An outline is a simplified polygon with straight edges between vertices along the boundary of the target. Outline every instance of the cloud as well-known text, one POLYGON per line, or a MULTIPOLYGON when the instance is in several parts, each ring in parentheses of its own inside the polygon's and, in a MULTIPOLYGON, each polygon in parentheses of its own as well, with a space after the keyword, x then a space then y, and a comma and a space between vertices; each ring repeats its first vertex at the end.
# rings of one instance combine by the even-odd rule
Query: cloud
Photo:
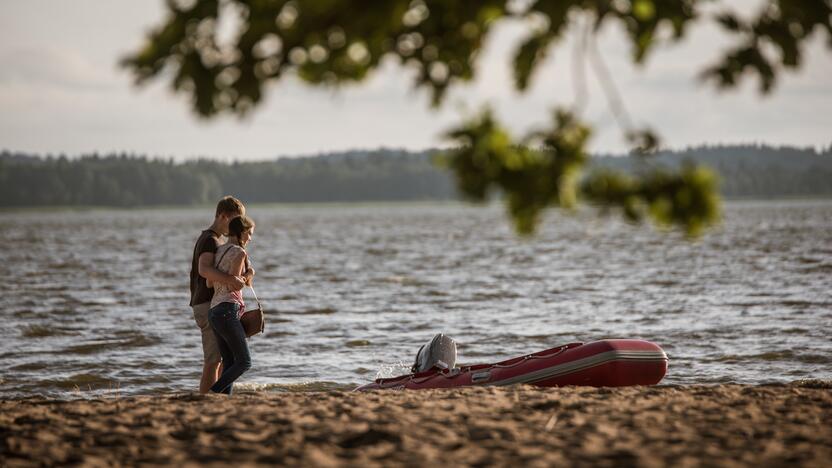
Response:
POLYGON ((71 90, 92 91, 111 90, 116 88, 119 84, 112 70, 97 66, 75 50, 56 47, 19 47, 0 52, 0 81, 3 85, 22 84, 44 87, 66 88, 71 90))
MULTIPOLYGON (((159 80, 139 89, 132 86, 129 75, 115 66, 121 56, 139 46, 144 30, 164 19, 164 2, 137 2, 133 0, 87 0, 83 2, 29 1, 0 3, 0 147, 45 152, 76 152, 92 150, 131 150, 183 158, 195 155, 246 159, 380 146, 423 148, 445 143, 440 135, 490 102, 502 122, 518 137, 549 122, 551 108, 574 103, 572 33, 567 34, 535 74, 527 93, 516 92, 510 65, 512 54, 527 31, 518 23, 497 24, 478 63, 476 80, 453 87, 441 109, 431 109, 427 90, 414 90, 412 70, 400 67, 397 61, 389 61, 362 83, 335 89, 312 88, 289 76, 267 86, 266 100, 246 119, 224 116, 208 121, 196 118, 184 94, 171 95, 169 80, 159 80)), ((672 147, 715 141, 762 141, 797 144, 828 144, 829 111, 832 105, 832 60, 821 39, 809 45, 806 63, 799 73, 786 75, 772 97, 760 99, 752 79, 733 92, 721 93, 696 81, 697 72, 715 60, 732 41, 705 24, 690 29, 682 43, 657 48, 642 68, 631 65, 632 52, 621 27, 605 27, 598 44, 624 102, 636 124, 652 124, 672 147)), ((627 148, 597 80, 589 72, 586 77, 590 100, 582 116, 596 127, 590 148, 597 151, 623 151, 627 148)), ((750 9, 761 0, 737 0, 732 8, 750 9)))

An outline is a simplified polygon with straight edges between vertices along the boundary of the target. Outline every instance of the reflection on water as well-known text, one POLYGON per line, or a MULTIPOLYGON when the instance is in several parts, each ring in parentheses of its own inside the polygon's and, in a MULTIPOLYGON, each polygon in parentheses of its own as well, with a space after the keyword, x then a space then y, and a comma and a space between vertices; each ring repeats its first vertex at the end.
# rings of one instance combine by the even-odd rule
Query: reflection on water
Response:
MULTIPOLYGON (((452 205, 375 205, 250 207, 259 228, 250 250, 257 273, 257 288, 268 314, 266 334, 252 339, 253 369, 243 379, 243 389, 253 391, 303 391, 348 388, 376 377, 405 373, 418 347, 436 332, 442 331, 460 342, 460 362, 488 362, 569 342, 614 337, 642 338, 660 343, 672 358, 666 383, 765 382, 832 376, 832 202, 747 202, 727 204, 725 225, 696 243, 587 213, 574 216, 551 215, 536 239, 518 240, 498 209, 452 205)), ((210 222, 211 208, 168 210, 0 213, 0 269, 6 294, 0 331, 0 395, 7 397, 40 393, 58 397, 118 390, 122 395, 195 389, 201 364, 200 336, 187 306, 190 257, 196 235, 210 222)))

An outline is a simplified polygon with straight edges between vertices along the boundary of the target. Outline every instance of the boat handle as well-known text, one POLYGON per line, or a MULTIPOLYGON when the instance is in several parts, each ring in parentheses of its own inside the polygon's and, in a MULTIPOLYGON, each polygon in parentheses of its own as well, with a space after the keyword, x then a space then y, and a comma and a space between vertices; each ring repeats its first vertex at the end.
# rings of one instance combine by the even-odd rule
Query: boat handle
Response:
POLYGON ((584 344, 582 343, 570 343, 555 349, 552 353, 541 355, 534 355, 532 354, 523 356, 523 359, 515 363, 508 365, 504 365, 496 364, 491 367, 493 368, 508 368, 516 366, 525 362, 531 359, 538 359, 549 358, 557 355, 567 350, 572 348, 584 344))

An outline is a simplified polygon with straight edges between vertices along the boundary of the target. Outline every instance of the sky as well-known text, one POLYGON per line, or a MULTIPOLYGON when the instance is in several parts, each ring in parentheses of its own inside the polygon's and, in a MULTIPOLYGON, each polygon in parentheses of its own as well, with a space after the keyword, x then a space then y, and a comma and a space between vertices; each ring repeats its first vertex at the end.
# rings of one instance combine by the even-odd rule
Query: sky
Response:
MULTIPOLYGON (((242 161, 381 147, 415 150, 447 145, 443 133, 488 104, 496 110, 501 120, 517 137, 548 124, 553 107, 574 104, 572 35, 552 51, 525 94, 514 91, 509 64, 511 53, 527 30, 523 23, 505 23, 495 28, 478 65, 476 81, 453 88, 441 109, 431 109, 429 93, 412 88, 412 72, 389 60, 365 82, 335 90, 309 87, 292 78, 269 84, 263 103, 244 120, 230 115, 206 121, 194 115, 185 95, 172 93, 169 83, 158 80, 137 89, 129 73, 118 66, 119 59, 141 46, 146 32, 165 18, 164 0, 0 0, 0 149, 40 154, 70 154, 124 152, 182 160, 197 157, 242 161)), ((697 74, 733 43, 713 26, 704 22, 691 29, 682 43, 660 47, 643 66, 634 66, 622 30, 607 26, 598 37, 599 49, 633 123, 655 128, 666 147, 679 148, 709 143, 755 143, 823 147, 832 144, 832 53, 819 34, 811 41, 802 70, 784 73, 773 95, 759 97, 756 79, 746 80, 741 88, 724 93, 697 80, 697 74)), ((596 128, 589 149, 597 153, 622 153, 628 149, 596 78, 587 74, 588 101, 581 116, 596 128)), ((749 13, 759 6, 760 0, 732 0, 731 6, 749 13)))

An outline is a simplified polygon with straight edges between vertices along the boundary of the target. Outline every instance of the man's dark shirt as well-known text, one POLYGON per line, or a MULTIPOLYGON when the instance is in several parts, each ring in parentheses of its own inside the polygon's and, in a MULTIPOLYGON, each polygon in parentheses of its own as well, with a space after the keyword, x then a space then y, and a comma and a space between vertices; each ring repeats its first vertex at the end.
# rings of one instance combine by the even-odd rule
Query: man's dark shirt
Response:
POLYGON ((205 252, 216 253, 218 246, 218 240, 219 234, 211 230, 204 230, 196 242, 193 255, 192 266, 190 274, 190 288, 191 294, 190 307, 199 304, 211 301, 213 294, 213 288, 207 288, 206 279, 199 275, 198 266, 200 255, 205 252))

